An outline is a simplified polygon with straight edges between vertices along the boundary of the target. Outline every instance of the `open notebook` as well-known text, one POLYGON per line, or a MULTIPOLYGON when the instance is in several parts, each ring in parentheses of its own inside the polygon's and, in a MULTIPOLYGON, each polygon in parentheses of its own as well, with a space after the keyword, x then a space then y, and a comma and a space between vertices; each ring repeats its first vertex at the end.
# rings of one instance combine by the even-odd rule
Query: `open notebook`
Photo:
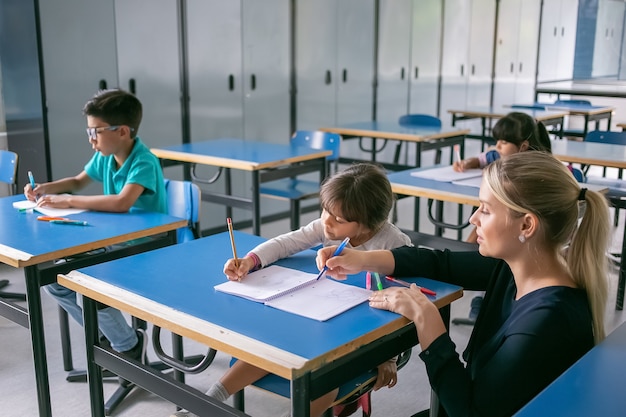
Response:
POLYGON ((450 182, 474 178, 478 177, 478 178, 482 177, 482 169, 468 169, 462 172, 454 171, 452 164, 448 166, 444 166, 420 170, 411 172, 411 176, 428 179, 446 182, 450 182))
POLYGON ((17 209, 25 210, 29 210, 31 209, 40 213, 46 216, 57 217, 63 217, 69 215, 80 213, 87 210, 81 209, 74 209, 76 208, 65 209, 46 207, 38 207, 35 202, 27 200, 19 201, 13 203, 13 207, 17 209))
POLYGON ((371 291, 323 277, 319 280, 316 280, 317 275, 275 265, 250 273, 242 282, 228 281, 213 287, 218 291, 238 296, 295 314, 320 321, 325 321, 367 300, 371 291))

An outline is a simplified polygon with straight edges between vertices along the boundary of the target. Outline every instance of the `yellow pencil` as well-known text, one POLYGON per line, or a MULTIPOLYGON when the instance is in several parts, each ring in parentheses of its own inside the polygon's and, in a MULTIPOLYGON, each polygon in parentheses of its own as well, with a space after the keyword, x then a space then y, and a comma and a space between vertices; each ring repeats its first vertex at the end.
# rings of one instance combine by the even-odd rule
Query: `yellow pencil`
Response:
POLYGON ((230 217, 227 220, 228 229, 230 237, 232 250, 234 259, 235 260, 235 264, 238 268, 239 264, 239 261, 236 250, 236 246, 235 244, 233 230, 232 221, 230 217))

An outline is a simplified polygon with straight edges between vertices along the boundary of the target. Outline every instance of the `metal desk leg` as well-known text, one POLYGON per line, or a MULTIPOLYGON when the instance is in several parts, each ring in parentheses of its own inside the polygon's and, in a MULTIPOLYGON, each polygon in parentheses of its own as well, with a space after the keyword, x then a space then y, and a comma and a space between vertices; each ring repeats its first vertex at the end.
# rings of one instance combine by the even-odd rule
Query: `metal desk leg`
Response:
POLYGON ((95 363, 94 352, 94 347, 98 342, 99 337, 98 332, 98 322, 97 317, 96 302, 87 297, 83 297, 83 310, 84 332, 86 344, 88 379, 89 391, 90 397, 91 413, 92 417, 105 417, 103 385, 102 382, 102 368, 95 363))
POLYGON ((291 381, 291 417, 308 417, 310 414, 310 375, 307 374, 291 381))
POLYGON ((29 324, 33 354, 34 365, 39 411, 39 416, 42 417, 52 416, 50 400, 50 390, 46 355, 44 330, 39 279, 37 271, 37 266, 30 266, 25 268, 25 275, 29 324))

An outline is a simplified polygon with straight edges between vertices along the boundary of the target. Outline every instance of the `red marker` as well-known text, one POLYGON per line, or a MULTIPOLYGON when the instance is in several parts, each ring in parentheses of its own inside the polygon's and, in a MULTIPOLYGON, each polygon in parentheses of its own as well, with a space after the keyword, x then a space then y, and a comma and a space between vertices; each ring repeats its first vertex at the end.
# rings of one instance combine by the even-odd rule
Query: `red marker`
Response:
MULTIPOLYGON (((412 285, 411 284, 405 281, 401 280, 388 276, 386 276, 386 279, 393 282, 401 285, 406 287, 410 287, 412 285)), ((435 296, 436 292, 426 288, 419 286, 417 286, 420 290, 423 293, 427 295, 435 296)))

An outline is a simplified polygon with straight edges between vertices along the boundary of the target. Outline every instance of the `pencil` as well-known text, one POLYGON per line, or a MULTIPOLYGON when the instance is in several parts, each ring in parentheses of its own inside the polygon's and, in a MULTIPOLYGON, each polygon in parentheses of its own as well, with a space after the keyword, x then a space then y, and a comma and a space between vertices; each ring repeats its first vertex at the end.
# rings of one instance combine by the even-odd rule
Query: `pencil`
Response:
POLYGON ((239 261, 236 250, 236 246, 235 244, 233 230, 232 221, 230 217, 227 220, 228 230, 230 237, 231 244, 233 255, 234 260, 237 267, 239 266, 239 261))

